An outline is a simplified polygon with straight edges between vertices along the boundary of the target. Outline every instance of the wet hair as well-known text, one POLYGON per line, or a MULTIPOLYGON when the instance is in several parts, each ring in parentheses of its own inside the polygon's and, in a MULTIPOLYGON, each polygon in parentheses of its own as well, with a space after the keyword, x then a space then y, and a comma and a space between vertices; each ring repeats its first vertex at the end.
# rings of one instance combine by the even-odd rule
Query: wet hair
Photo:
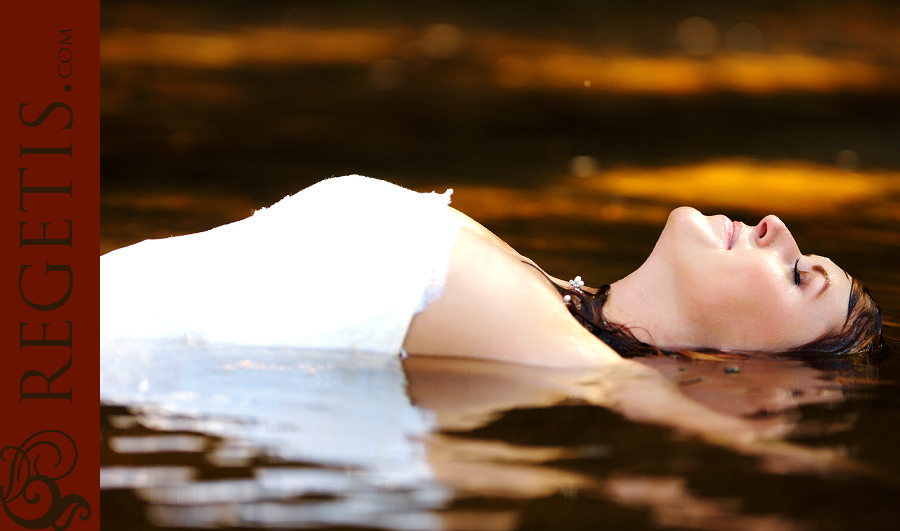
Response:
MULTIPOLYGON (((882 313, 863 284, 853 278, 848 303, 847 317, 841 330, 836 334, 825 336, 776 355, 780 357, 800 359, 823 358, 865 358, 867 363, 876 362, 890 349, 882 337, 882 313)), ((570 312, 580 324, 623 357, 678 354, 694 357, 698 355, 734 354, 738 355, 751 353, 731 353, 709 348, 688 349, 669 351, 638 340, 626 326, 606 321, 603 317, 603 308, 609 296, 611 286, 605 285, 599 288, 579 287, 554 283, 556 288, 563 297, 570 312)))

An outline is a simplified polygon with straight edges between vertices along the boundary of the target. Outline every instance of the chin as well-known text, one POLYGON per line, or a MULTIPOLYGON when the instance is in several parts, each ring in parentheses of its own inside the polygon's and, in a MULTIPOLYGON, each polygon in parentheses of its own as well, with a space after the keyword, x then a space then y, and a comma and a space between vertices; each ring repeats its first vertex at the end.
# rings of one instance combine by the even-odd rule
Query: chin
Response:
POLYGON ((670 212, 669 217, 667 224, 684 216, 691 216, 702 215, 698 210, 692 207, 686 206, 682 206, 675 209, 670 212))
POLYGON ((707 268, 715 258, 720 247, 721 235, 715 233, 708 217, 691 207, 680 207, 671 212, 654 251, 660 261, 666 265, 675 280, 689 287, 700 280, 701 284, 709 280, 707 268))
POLYGON ((695 243, 708 242, 714 237, 708 218, 694 208, 684 206, 675 209, 670 213, 665 227, 661 239, 668 234, 679 246, 684 245, 692 245, 695 243))

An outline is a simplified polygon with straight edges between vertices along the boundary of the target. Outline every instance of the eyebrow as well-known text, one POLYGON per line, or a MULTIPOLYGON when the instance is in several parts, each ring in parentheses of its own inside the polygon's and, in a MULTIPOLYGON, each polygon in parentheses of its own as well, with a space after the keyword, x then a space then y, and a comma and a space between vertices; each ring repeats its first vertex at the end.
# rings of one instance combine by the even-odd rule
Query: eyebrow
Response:
MULTIPOLYGON (((824 276, 825 282, 824 286, 816 296, 817 298, 821 296, 830 286, 832 282, 830 275, 827 272, 824 267, 819 264, 814 264, 811 269, 818 272, 824 276)), ((849 281, 850 277, 846 270, 840 269, 845 275, 849 281)), ((811 257, 815 255, 811 254, 812 253, 803 255, 806 257, 811 257)))
POLYGON ((823 287, 820 291, 816 296, 817 298, 821 296, 830 286, 832 282, 831 278, 827 272, 824 267, 819 264, 815 264, 811 266, 811 270, 818 272, 823 275, 825 279, 825 283, 823 287))

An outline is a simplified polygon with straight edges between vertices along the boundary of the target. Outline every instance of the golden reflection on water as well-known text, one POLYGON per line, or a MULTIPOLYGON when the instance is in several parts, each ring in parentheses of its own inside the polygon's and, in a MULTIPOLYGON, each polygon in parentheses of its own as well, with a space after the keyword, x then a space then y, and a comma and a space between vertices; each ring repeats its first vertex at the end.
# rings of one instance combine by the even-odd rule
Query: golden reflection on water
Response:
MULTIPOLYGON (((900 174, 893 172, 853 172, 835 167, 792 161, 765 163, 747 159, 724 159, 691 164, 656 168, 624 167, 595 172, 583 178, 564 178, 557 185, 537 191, 480 186, 456 188, 453 198, 455 207, 476 219, 527 218, 546 216, 564 216, 593 221, 621 221, 646 224, 662 224, 673 206, 687 205, 699 208, 732 208, 764 215, 768 213, 801 216, 836 213, 844 206, 878 200, 882 204, 889 196, 900 194, 900 174)), ((888 219, 900 219, 897 208, 883 208, 877 213, 888 219)))
POLYGON ((299 29, 261 26, 241 28, 235 31, 167 32, 145 32, 126 29, 117 29, 103 34, 101 42, 101 61, 108 66, 124 64, 150 64, 204 68, 229 68, 247 65, 284 64, 349 63, 370 62, 392 52, 398 39, 397 30, 350 28, 334 30, 299 29))
POLYGON ((774 163, 762 163, 750 160, 726 159, 681 166, 675 166, 656 169, 638 168, 615 169, 585 181, 585 186, 607 194, 656 199, 665 202, 739 208, 755 211, 777 211, 798 214, 811 214, 836 209, 842 205, 872 200, 900 190, 900 174, 893 172, 870 173, 866 174, 849 172, 840 168, 789 161, 774 163))
POLYGON ((496 62, 497 83, 508 88, 533 87, 558 89, 582 85, 606 92, 635 94, 648 93, 687 95, 725 90, 758 94, 774 93, 789 90, 802 90, 830 92, 840 90, 864 90, 877 87, 892 76, 889 69, 852 59, 822 58, 790 53, 760 55, 756 54, 743 54, 709 58, 701 61, 683 56, 645 57, 627 55, 611 56, 599 55, 580 50, 571 50, 564 52, 539 52, 532 55, 504 55, 496 62))
POLYGON ((648 56, 622 49, 595 49, 564 41, 488 32, 465 32, 449 24, 435 24, 422 35, 418 29, 400 26, 381 28, 307 28, 287 26, 246 26, 228 31, 155 31, 120 28, 106 31, 101 38, 101 60, 105 70, 133 64, 211 69, 313 65, 372 65, 376 80, 385 60, 413 62, 422 60, 462 58, 473 65, 466 75, 458 75, 446 81, 460 85, 497 86, 508 89, 586 89, 610 93, 688 95, 725 90, 755 94, 767 94, 795 90, 821 92, 866 91, 893 84, 900 80, 900 67, 851 56, 819 56, 789 48, 777 49, 767 53, 729 51, 699 58, 677 53, 660 56, 648 56))

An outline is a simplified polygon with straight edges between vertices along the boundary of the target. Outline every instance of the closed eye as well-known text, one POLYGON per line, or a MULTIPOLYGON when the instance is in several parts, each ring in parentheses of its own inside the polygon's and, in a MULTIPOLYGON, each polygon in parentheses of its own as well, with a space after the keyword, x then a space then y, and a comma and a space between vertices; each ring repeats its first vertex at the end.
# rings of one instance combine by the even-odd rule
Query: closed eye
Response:
POLYGON ((793 270, 793 276, 794 284, 798 286, 804 285, 809 283, 811 274, 810 272, 799 270, 799 257, 795 262, 793 270))
MULTIPOLYGON (((813 273, 806 271, 799 270, 799 257, 795 262, 793 270, 793 276, 794 284, 798 286, 809 284, 812 277, 813 273)), ((814 264, 812 267, 813 271, 823 276, 824 280, 824 285, 817 295, 817 297, 822 295, 830 286, 832 282, 830 275, 827 272, 820 264, 814 264)))

